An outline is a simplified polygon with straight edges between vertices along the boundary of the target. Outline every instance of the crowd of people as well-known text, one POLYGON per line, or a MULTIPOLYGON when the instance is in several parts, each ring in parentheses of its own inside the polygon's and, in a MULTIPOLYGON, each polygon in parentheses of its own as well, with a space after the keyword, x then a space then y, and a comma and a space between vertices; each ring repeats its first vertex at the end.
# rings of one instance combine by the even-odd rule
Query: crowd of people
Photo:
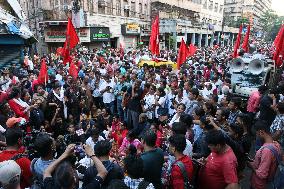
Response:
MULTIPOLYGON (((168 66, 153 67, 146 64, 138 66, 139 61, 151 55, 145 47, 124 53, 119 49, 104 48, 96 49, 79 48, 73 55, 73 62, 78 69, 78 75, 70 74, 68 64, 64 65, 61 57, 53 53, 39 57, 25 57, 25 63, 19 68, 15 64, 9 69, 4 69, 1 74, 0 113, 0 181, 2 189, 78 189, 98 189, 102 188, 115 189, 187 189, 191 188, 208 189, 240 189, 240 182, 244 177, 244 169, 252 169, 249 189, 265 189, 275 184, 277 170, 281 165, 281 152, 284 148, 284 85, 282 81, 275 89, 263 85, 247 99, 232 95, 229 66, 232 60, 232 48, 214 46, 200 49, 182 65, 180 71, 168 66), (44 83, 37 82, 42 59, 48 64, 48 80, 44 83)), ((174 52, 163 50, 157 58, 176 62, 177 56, 174 52)), ((271 57, 269 45, 258 47, 258 51, 264 57, 271 57)))

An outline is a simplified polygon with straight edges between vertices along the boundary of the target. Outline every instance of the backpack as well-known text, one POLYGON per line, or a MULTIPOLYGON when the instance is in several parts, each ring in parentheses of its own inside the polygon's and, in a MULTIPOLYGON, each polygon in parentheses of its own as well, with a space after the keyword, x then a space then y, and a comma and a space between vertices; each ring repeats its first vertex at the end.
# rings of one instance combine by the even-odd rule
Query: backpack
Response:
POLYGON ((177 161, 179 162, 176 162, 176 164, 180 169, 183 176, 184 182, 184 188, 187 189, 194 189, 194 188, 190 183, 189 178, 184 165, 181 161, 177 161))
POLYGON ((42 189, 43 187, 43 180, 42 176, 39 175, 35 173, 35 171, 34 166, 36 162, 39 159, 37 158, 36 158, 32 160, 31 165, 31 170, 33 174, 32 183, 31 187, 29 188, 32 189, 42 189))
POLYGON ((274 187, 274 189, 283 189, 284 187, 284 165, 281 160, 281 156, 277 151, 272 145, 268 145, 270 146, 265 146, 262 148, 266 148, 270 150, 275 158, 276 158, 277 162, 278 165, 277 170, 275 174, 273 179, 272 180, 274 187))

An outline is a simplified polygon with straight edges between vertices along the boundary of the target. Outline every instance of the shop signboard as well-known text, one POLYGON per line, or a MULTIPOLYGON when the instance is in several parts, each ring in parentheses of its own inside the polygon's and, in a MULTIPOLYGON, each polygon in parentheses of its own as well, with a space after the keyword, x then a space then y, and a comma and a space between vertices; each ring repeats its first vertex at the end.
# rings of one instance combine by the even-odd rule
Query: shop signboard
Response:
POLYGON ((140 35, 141 31, 140 26, 137 24, 125 24, 121 26, 122 34, 125 35, 140 35))
POLYGON ((90 28, 91 37, 90 38, 92 42, 100 42, 109 41, 110 39, 110 31, 108 27, 92 27, 94 28, 90 28))
MULTIPOLYGON (((50 28, 47 28, 45 31, 45 42, 59 42, 64 43, 66 39, 66 27, 54 27, 50 28)), ((80 42, 90 42, 90 28, 80 28, 78 34, 78 36, 80 40, 80 42)))

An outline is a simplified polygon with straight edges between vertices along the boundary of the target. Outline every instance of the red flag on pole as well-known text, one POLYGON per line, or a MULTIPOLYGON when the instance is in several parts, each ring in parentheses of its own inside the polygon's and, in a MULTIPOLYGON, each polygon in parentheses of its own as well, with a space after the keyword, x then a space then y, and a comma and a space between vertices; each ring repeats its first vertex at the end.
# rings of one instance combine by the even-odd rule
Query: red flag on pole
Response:
POLYGON ((179 70, 180 68, 180 67, 186 60, 189 54, 189 50, 186 45, 183 39, 183 37, 181 43, 179 50, 177 62, 177 66, 179 70))
POLYGON ((192 44, 190 44, 189 48, 189 52, 188 56, 193 56, 196 52, 197 48, 192 44))
POLYGON ((236 42, 235 43, 234 49, 233 58, 236 58, 238 55, 238 50, 240 46, 242 35, 242 25, 241 23, 239 30, 239 31, 236 42))
POLYGON ((48 80, 48 71, 46 63, 46 60, 44 59, 42 59, 41 64, 41 66, 38 78, 37 81, 38 79, 38 84, 46 84, 46 83, 48 80))
POLYGON ((157 15, 156 17, 152 24, 152 29, 150 38, 150 42, 149 49, 153 55, 159 55, 159 18, 157 15))
POLYGON ((79 38, 74 27, 70 18, 68 18, 68 23, 67 27, 66 40, 67 40, 69 44, 69 48, 72 49, 79 43, 79 38))
POLYGON ((281 67, 283 63, 284 51, 284 25, 282 25, 277 37, 276 38, 278 39, 275 39, 277 45, 276 48, 273 58, 274 61, 275 59, 275 64, 277 67, 281 67))
POLYGON ((283 36, 284 30, 284 26, 283 24, 280 28, 280 29, 275 39, 273 44, 275 48, 277 45, 278 47, 279 40, 281 39, 279 39, 282 34, 283 36))
POLYGON ((246 52, 250 51, 249 50, 249 42, 250 30, 251 28, 250 23, 247 28, 247 31, 242 45, 242 49, 246 52))
POLYGON ((78 69, 74 63, 72 62, 71 61, 69 71, 69 75, 70 75, 75 79, 77 79, 78 75, 78 69))
POLYGON ((70 50, 76 47, 76 46, 79 42, 79 38, 74 27, 70 18, 68 18, 67 30, 66 35, 66 40, 64 44, 63 56, 64 58, 63 63, 65 64, 72 61, 70 55, 70 50))

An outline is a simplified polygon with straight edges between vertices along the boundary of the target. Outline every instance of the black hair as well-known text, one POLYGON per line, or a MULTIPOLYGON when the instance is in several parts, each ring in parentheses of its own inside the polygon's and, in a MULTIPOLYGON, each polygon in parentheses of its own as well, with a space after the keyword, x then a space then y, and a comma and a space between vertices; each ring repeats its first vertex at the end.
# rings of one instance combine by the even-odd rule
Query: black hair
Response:
POLYGON ((90 136, 96 135, 97 137, 100 133, 100 129, 96 127, 92 129, 90 133, 92 135, 90 136))
POLYGON ((147 83, 145 83, 144 86, 144 88, 150 88, 151 86, 151 84, 147 83))
POLYGON ((53 86, 53 89, 56 89, 61 87, 60 83, 59 82, 55 82, 53 86))
POLYGON ((186 139, 184 135, 180 134, 175 134, 168 139, 168 140, 171 146, 172 144, 173 148, 174 146, 176 150, 181 153, 185 150, 186 146, 186 139))
POLYGON ((94 151, 96 155, 96 156, 100 157, 109 155, 109 151, 110 152, 112 147, 111 143, 107 140, 102 140, 104 141, 98 141, 94 147, 94 151))
POLYGON ((208 112, 211 116, 215 116, 217 109, 217 107, 213 104, 209 102, 206 102, 205 105, 209 112, 208 112))
POLYGON ((260 94, 264 94, 267 90, 268 89, 267 86, 263 85, 259 87, 258 90, 260 93, 260 94))
POLYGON ((186 108, 185 104, 181 103, 180 102, 177 106, 177 107, 182 106, 183 110, 187 109, 186 108))
POLYGON ((163 97, 166 95, 165 91, 163 87, 159 87, 157 90, 160 92, 160 96, 163 97))
POLYGON ((143 165, 143 161, 140 156, 132 155, 128 155, 124 160, 124 168, 127 173, 130 177, 134 179, 138 179, 143 177, 143 170, 144 166, 143 165))
POLYGON ((37 154, 41 157, 45 157, 51 152, 52 148, 53 140, 50 136, 49 134, 45 133, 39 133, 36 138, 34 144, 35 150, 36 148, 37 154))
POLYGON ((277 106, 279 113, 284 114, 284 103, 283 102, 279 102, 277 105, 277 106))
POLYGON ((127 135, 130 139, 135 139, 136 135, 135 131, 134 130, 130 130, 127 135))
POLYGON ((187 131, 187 129, 186 124, 185 124, 181 122, 175 122, 172 124, 172 128, 171 129, 174 134, 180 134, 185 135, 187 131))
POLYGON ((269 125, 266 121, 262 120, 258 120, 254 125, 255 131, 260 131, 261 130, 267 133, 270 133, 270 129, 269 125))
POLYGON ((204 127, 206 130, 210 130, 214 128, 214 126, 209 123, 211 122, 207 121, 206 116, 202 116, 200 119, 201 124, 204 124, 206 126, 204 127))
POLYGON ((192 123, 193 123, 193 119, 191 115, 184 113, 180 115, 180 122, 181 122, 187 125, 188 128, 191 127, 192 123))
POLYGON ((119 179, 112 179, 109 184, 108 183, 107 189, 129 189, 129 187, 125 184, 123 180, 119 179))
POLYGON ((16 97, 20 94, 21 94, 21 90, 17 87, 13 87, 9 96, 9 99, 12 99, 16 97))
POLYGON ((244 130, 243 127, 240 126, 240 125, 233 123, 229 125, 229 126, 234 133, 237 134, 238 138, 240 138, 243 134, 244 130))
POLYGON ((142 138, 144 142, 145 142, 147 146, 154 147, 156 143, 157 137, 156 133, 152 132, 154 131, 149 130, 145 132, 142 138))
POLYGON ((226 144, 224 134, 223 135, 222 131, 216 130, 212 130, 208 132, 205 137, 205 140, 207 144, 218 145, 216 144, 224 145, 226 144))
POLYGON ((62 161, 64 162, 60 163, 56 169, 54 175, 56 185, 57 184, 61 187, 59 188, 67 189, 71 187, 74 183, 75 182, 74 177, 74 171, 70 162, 66 161, 62 161))
POLYGON ((221 108, 217 109, 221 111, 221 116, 226 118, 224 119, 227 119, 228 118, 230 114, 230 110, 228 108, 222 107, 221 108))
POLYGON ((197 107, 194 111, 197 116, 201 117, 205 115, 205 112, 203 108, 201 107, 197 107))
POLYGON ((22 139, 23 135, 23 133, 21 129, 17 127, 12 127, 14 128, 7 128, 5 135, 6 141, 7 146, 13 146, 17 144, 18 144, 19 139, 22 139))
POLYGON ((242 101, 241 97, 234 97, 231 99, 231 103, 232 101, 236 107, 237 106, 239 109, 241 106, 242 101))

